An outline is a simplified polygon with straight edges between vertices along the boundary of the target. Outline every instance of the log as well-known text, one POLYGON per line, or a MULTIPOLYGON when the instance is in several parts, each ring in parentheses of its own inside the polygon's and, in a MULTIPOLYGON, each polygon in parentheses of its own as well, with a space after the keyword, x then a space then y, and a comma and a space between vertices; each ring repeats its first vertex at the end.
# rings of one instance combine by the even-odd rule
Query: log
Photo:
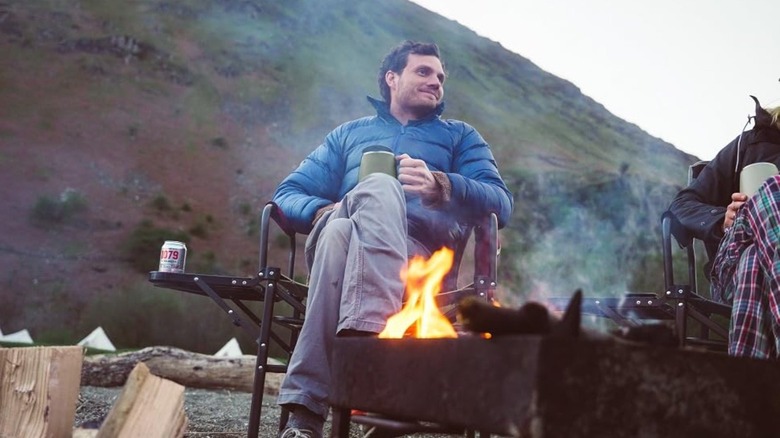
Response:
POLYGON ((184 387, 178 384, 151 374, 149 368, 143 363, 139 363, 129 375, 121 395, 113 406, 97 434, 97 438, 128 438, 135 437, 156 438, 183 437, 186 428, 187 420, 184 409, 184 387))
POLYGON ((674 347, 679 344, 672 328, 663 323, 645 324, 635 327, 623 327, 609 334, 599 332, 581 327, 582 291, 576 290, 563 315, 559 317, 550 313, 545 306, 535 302, 528 302, 517 309, 496 307, 476 297, 468 297, 460 302, 458 308, 458 318, 465 329, 475 333, 489 333, 493 336, 514 335, 520 334, 529 335, 546 335, 567 338, 580 338, 594 340, 609 340, 640 344, 649 344, 657 346, 674 347))
POLYGON ((83 348, 75 345, 65 347, 32 347, 0 349, 0 437, 34 436, 39 437, 70 437, 72 432, 79 391, 79 378, 83 356, 83 348))
MULTIPOLYGON (((85 358, 81 378, 81 386, 116 387, 124 385, 130 373, 138 363, 144 363, 154 375, 170 380, 190 388, 211 389, 226 389, 247 392, 253 391, 255 356, 247 355, 234 358, 216 357, 165 346, 155 346, 132 352, 117 354, 108 354, 89 356, 85 358)), ((273 395, 277 395, 282 374, 267 373, 264 392, 273 395)))

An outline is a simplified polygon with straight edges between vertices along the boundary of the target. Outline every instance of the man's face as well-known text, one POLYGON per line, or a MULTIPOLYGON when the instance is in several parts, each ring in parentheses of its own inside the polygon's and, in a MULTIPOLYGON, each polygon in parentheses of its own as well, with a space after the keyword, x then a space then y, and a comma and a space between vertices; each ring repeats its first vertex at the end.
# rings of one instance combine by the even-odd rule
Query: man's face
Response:
POLYGON ((440 60, 436 56, 409 54, 406 66, 400 74, 393 72, 387 72, 386 79, 390 88, 391 106, 412 116, 411 118, 421 118, 433 111, 443 98, 444 92, 443 84, 445 79, 445 73, 440 60))

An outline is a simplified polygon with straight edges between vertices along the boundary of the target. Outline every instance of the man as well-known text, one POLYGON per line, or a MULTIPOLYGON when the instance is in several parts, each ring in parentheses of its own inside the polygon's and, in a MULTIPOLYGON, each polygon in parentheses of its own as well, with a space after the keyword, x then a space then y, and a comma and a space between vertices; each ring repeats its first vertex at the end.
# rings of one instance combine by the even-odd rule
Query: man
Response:
POLYGON ((489 147, 475 129, 464 122, 442 119, 445 73, 437 45, 405 41, 390 52, 381 63, 378 80, 384 102, 369 98, 378 115, 344 123, 327 135, 324 143, 316 149, 280 184, 273 198, 298 232, 309 233, 305 253, 310 275, 306 318, 277 401, 292 413, 282 437, 320 437, 328 411, 327 399, 330 382, 330 355, 335 336, 371 335, 382 331, 388 317, 400 310, 404 291, 400 273, 411 255, 427 256, 444 246, 452 248, 463 238, 469 222, 495 211, 501 227, 508 221, 513 207, 512 197, 500 176, 489 147), (396 154, 398 179, 383 174, 373 174, 358 183, 359 168, 363 150, 376 145, 389 147, 396 154))

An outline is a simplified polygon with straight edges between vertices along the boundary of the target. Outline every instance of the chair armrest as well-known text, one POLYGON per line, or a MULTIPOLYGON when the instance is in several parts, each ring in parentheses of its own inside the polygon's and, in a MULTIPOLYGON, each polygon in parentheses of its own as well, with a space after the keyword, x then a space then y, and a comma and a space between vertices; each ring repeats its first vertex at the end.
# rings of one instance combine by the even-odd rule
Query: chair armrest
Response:
POLYGON ((265 205, 264 210, 268 209, 270 213, 270 218, 274 220, 274 221, 284 233, 288 235, 292 235, 296 234, 290 222, 286 217, 281 209, 276 203, 270 201, 265 205))
POLYGON ((672 239, 676 240, 681 248, 685 250, 688 261, 688 285, 693 293, 697 292, 696 254, 694 246, 694 239, 679 222, 671 211, 668 210, 663 213, 661 218, 662 238, 662 251, 664 275, 664 286, 667 293, 671 292, 676 286, 674 278, 672 247, 672 239))
POLYGON ((492 212, 481 220, 474 228, 475 245, 474 249, 475 269, 474 273, 475 277, 475 284, 480 279, 496 282, 498 257, 500 252, 500 245, 498 241, 498 222, 497 215, 492 212))
POLYGON ((662 254, 664 274, 665 291, 670 291, 674 286, 673 259, 672 258, 672 234, 671 232, 673 216, 667 209, 662 215, 661 221, 662 235, 662 254))
POLYGON ((288 259, 288 275, 292 278, 294 270, 296 251, 296 233, 278 205, 273 202, 267 202, 261 213, 260 221, 259 240, 259 272, 263 272, 268 266, 269 234, 272 222, 288 236, 290 247, 288 259))
POLYGON ((662 222, 668 219, 669 225, 669 231, 671 235, 677 241, 680 248, 684 248, 687 247, 693 243, 694 237, 687 228, 683 226, 674 214, 670 210, 666 210, 662 215, 662 222))

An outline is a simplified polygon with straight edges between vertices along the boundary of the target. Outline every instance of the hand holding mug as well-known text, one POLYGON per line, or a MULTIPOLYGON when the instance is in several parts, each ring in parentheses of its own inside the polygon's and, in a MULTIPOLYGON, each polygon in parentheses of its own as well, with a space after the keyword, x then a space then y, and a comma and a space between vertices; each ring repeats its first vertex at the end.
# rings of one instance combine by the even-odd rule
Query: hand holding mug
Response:
POLYGON ((723 225, 723 229, 725 230, 729 228, 733 225, 735 219, 738 211, 747 200, 748 198, 746 194, 736 192, 738 193, 733 193, 731 197, 732 201, 727 207, 723 225))
POLYGON ((405 192, 418 195, 425 199, 432 199, 438 196, 439 192, 436 181, 424 161, 412 158, 407 154, 403 154, 395 157, 399 164, 398 171, 398 178, 405 192))

